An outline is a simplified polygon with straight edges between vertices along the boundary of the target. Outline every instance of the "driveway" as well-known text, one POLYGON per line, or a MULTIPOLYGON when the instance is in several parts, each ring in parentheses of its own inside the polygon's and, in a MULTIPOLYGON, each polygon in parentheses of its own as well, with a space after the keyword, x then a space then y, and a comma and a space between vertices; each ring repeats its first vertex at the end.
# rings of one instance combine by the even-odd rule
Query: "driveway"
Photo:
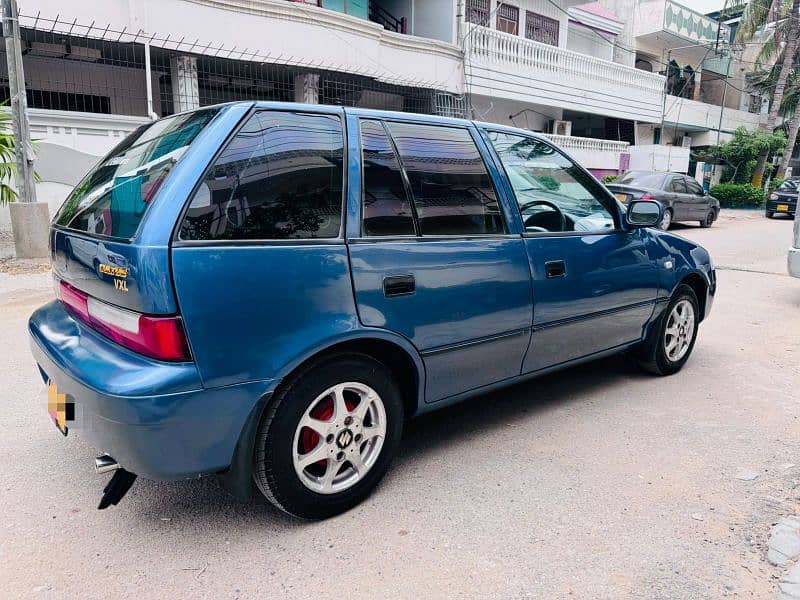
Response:
POLYGON ((403 450, 386 480, 365 504, 337 518, 318 523, 295 522, 259 500, 244 505, 229 497, 213 479, 168 483, 139 480, 120 505, 105 511, 94 510, 107 477, 93 474, 94 451, 76 437, 61 438, 46 416, 46 391, 27 349, 25 320, 34 307, 51 297, 48 274, 0 262, 0 336, 5 350, 0 379, 4 425, 0 439, 0 557, 5 595, 28 598, 383 598, 775 598, 780 570, 764 560, 770 525, 800 510, 800 281, 784 274, 792 223, 766 220, 759 213, 725 212, 712 229, 676 225, 675 232, 708 246, 719 269, 719 291, 710 319, 702 325, 694 355, 681 373, 665 379, 645 375, 625 357, 603 360, 490 394, 412 422, 406 431, 403 450))

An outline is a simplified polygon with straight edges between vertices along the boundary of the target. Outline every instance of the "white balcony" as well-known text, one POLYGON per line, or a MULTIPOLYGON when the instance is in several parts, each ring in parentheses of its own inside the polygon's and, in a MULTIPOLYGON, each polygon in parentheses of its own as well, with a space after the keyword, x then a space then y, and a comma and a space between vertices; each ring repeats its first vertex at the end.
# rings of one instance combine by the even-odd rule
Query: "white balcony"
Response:
POLYGON ((629 144, 625 142, 573 136, 565 136, 549 134, 545 136, 568 153, 586 168, 595 171, 616 171, 620 165, 620 155, 629 151, 629 144))
POLYGON ((734 130, 741 126, 753 131, 758 128, 762 115, 758 113, 753 113, 707 103, 673 96, 667 96, 666 101, 664 123, 667 128, 676 128, 687 132, 692 138, 692 146, 712 144, 717 142, 716 136, 717 128, 722 132, 721 141, 726 141, 734 130))
POLYGON ((467 29, 466 71, 468 92, 476 94, 644 122, 656 123, 660 121, 662 108, 663 76, 564 49, 478 26, 470 25, 467 29))

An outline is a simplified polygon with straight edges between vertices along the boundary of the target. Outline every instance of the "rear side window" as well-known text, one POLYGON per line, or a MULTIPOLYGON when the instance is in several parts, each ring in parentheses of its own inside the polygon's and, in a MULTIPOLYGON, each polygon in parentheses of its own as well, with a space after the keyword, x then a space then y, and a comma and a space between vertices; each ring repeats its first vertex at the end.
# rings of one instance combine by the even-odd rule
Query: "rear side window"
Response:
POLYGON ((362 148, 363 176, 363 234, 369 236, 415 235, 415 230, 411 202, 407 196, 399 164, 390 139, 386 132, 382 123, 378 121, 362 120, 360 125, 362 148))
POLYGON ((328 115, 262 111, 253 115, 224 150, 208 171, 192 200, 182 223, 179 236, 183 240, 256 240, 334 238, 340 236, 343 195, 343 140, 341 118, 328 115))
POLYGON ((147 209, 165 179, 201 130, 208 124, 220 110, 215 108, 196 111, 166 118, 139 128, 120 144, 82 180, 69 196, 56 215, 54 221, 57 225, 79 231, 120 240, 129 240, 134 236, 147 209))
POLYGON ((421 235, 472 235, 505 233, 505 226, 492 182, 478 149, 468 130, 462 128, 399 123, 386 123, 395 143, 404 169, 407 174, 418 218, 421 235))

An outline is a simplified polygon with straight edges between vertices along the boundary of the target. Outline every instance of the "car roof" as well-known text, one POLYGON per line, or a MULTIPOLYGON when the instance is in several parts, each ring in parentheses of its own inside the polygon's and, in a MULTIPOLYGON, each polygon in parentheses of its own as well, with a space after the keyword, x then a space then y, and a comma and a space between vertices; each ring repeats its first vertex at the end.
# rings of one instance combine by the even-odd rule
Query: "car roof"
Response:
POLYGON ((410 121, 429 124, 444 124, 464 127, 473 125, 482 129, 519 134, 546 140, 548 139, 541 134, 533 131, 511 126, 453 117, 396 111, 382 110, 331 105, 267 101, 239 101, 220 104, 220 106, 243 105, 260 109, 304 111, 331 114, 346 114, 369 118, 410 121))

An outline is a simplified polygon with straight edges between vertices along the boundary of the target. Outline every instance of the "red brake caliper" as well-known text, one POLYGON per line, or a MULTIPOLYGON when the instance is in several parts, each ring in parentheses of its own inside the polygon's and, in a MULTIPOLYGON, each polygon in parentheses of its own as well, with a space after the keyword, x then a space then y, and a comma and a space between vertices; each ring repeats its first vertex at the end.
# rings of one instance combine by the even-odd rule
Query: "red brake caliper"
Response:
MULTIPOLYGON (((315 431, 308 427, 304 427, 301 433, 300 440, 300 454, 305 454, 316 448, 320 440, 320 435, 315 431)), ((310 416, 321 421, 330 421, 334 413, 334 403, 333 398, 327 398, 317 404, 310 413, 310 416)), ((349 399, 345 399, 345 404, 348 410, 351 411, 358 405, 349 399)), ((323 459, 312 464, 319 465, 325 465, 327 459, 323 459)))

